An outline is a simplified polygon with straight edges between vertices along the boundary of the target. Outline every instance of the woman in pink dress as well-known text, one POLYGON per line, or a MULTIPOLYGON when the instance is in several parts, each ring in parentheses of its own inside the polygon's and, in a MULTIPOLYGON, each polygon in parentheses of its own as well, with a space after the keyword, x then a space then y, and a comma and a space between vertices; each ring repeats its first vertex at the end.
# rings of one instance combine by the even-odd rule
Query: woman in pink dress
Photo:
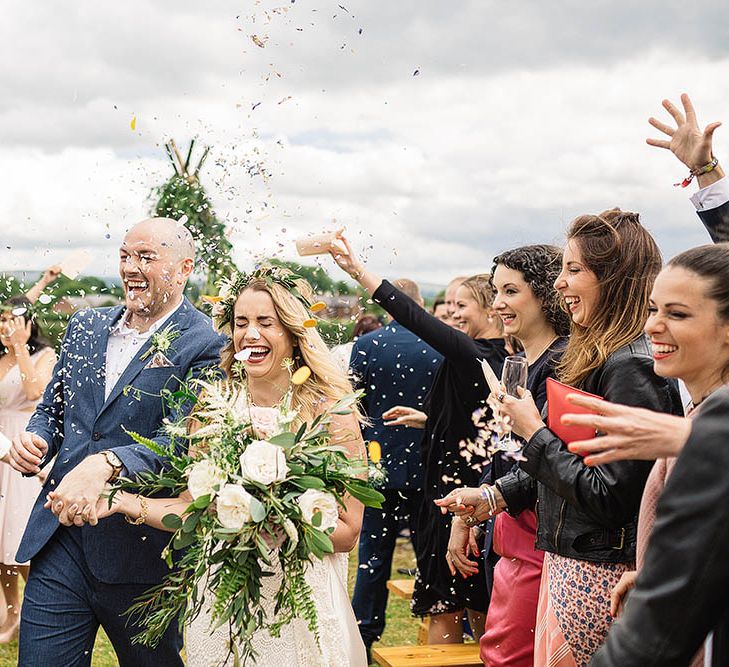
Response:
MULTIPOLYGON (((561 271, 562 252, 559 248, 547 245, 529 245, 508 251, 495 258, 491 276, 496 296, 492 305, 504 324, 504 333, 516 337, 523 347, 529 365, 527 386, 540 410, 546 399, 546 379, 554 374, 569 332, 569 317, 562 309, 552 285, 561 271)), ((527 508, 513 515, 501 513, 493 521, 493 539, 490 554, 486 543, 484 549, 487 559, 494 554, 499 558, 494 569, 492 590, 485 625, 485 631, 480 640, 480 654, 485 666, 532 667, 537 605, 544 553, 536 548, 536 515, 534 509, 537 488, 535 482, 532 486, 532 499, 527 508)), ((480 482, 493 485, 497 479, 520 475, 519 467, 512 458, 497 454, 480 482)), ((461 568, 458 551, 469 529, 458 519, 453 521, 448 559, 452 571, 461 568)))
MULTIPOLYGON (((55 350, 42 338, 38 326, 30 315, 31 302, 26 296, 12 297, 4 303, 0 312, 0 433, 10 440, 23 431, 50 378, 56 359, 55 350)), ((15 555, 33 505, 41 489, 39 478, 26 478, 6 464, 0 464, 0 584, 2 591, 0 619, 0 643, 6 643, 14 639, 18 631, 20 611, 18 584, 18 574, 27 579, 28 566, 19 566, 15 560, 15 555)))

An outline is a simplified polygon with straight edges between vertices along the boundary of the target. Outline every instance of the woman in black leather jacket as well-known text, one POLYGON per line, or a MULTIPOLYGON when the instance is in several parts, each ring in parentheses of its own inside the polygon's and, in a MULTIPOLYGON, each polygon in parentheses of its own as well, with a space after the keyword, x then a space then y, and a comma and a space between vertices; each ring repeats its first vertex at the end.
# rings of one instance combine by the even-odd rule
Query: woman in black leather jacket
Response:
MULTIPOLYGON (((558 664, 586 664, 604 640, 610 623, 610 590, 635 559, 636 523, 642 493, 652 462, 623 461, 590 468, 547 428, 528 392, 520 399, 499 394, 498 411, 511 419, 514 433, 526 441, 521 469, 498 480, 494 486, 497 508, 516 515, 529 504, 532 478, 538 482, 538 523, 536 547, 547 552, 542 580, 535 647, 535 665, 558 664), (566 662, 555 662, 560 655, 566 662)), ((614 402, 679 414, 683 411, 674 382, 655 376, 650 346, 643 333, 651 286, 662 264, 658 248, 635 214, 614 209, 601 214, 580 216, 572 223, 564 253, 562 271, 555 284, 572 316, 572 335, 556 373, 561 381, 614 402)), ((482 489, 461 489, 438 503, 462 515, 464 505, 472 508, 471 522, 484 519, 490 510, 482 489)))

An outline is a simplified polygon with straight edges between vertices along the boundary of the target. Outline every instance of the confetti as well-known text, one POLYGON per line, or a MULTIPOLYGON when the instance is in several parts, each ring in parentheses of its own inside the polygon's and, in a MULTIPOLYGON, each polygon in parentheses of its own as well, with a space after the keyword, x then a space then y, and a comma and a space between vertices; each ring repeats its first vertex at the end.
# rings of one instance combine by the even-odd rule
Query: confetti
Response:
POLYGON ((46 305, 52 302, 52 298, 49 294, 43 294, 39 296, 38 300, 40 304, 46 305))
POLYGON ((377 464, 381 459, 381 446, 379 442, 373 440, 369 442, 368 449, 370 459, 373 463, 377 464))
POLYGON ((224 297, 217 295, 203 295, 202 294, 201 299, 207 303, 211 304, 215 304, 220 302, 223 301, 224 297))
POLYGON ((314 318, 310 318, 303 321, 303 326, 306 328, 313 328, 317 326, 317 322, 314 318))
POLYGON ((133 132, 136 128, 136 116, 132 118, 130 124, 130 128, 133 132))
POLYGON ((256 34, 250 36, 255 45, 259 47, 260 48, 265 48, 265 44, 256 34))
POLYGON ((325 309, 327 304, 321 301, 320 301, 315 303, 310 307, 310 311, 313 313, 320 312, 320 311, 325 309))
POLYGON ((302 385, 308 380, 311 375, 311 369, 307 366, 302 366, 294 372, 291 378, 292 384, 297 385, 302 385))
POLYGON ((419 69, 415 69, 412 75, 413 77, 418 76, 419 76, 420 72, 420 70, 419 69))
POLYGON ((27 312, 27 308, 25 307, 18 307, 13 309, 12 308, 11 314, 16 317, 22 316, 23 315, 27 312))
POLYGON ((251 348, 246 348, 239 351, 234 354, 234 358, 239 361, 243 362, 247 361, 250 357, 252 353, 251 348))

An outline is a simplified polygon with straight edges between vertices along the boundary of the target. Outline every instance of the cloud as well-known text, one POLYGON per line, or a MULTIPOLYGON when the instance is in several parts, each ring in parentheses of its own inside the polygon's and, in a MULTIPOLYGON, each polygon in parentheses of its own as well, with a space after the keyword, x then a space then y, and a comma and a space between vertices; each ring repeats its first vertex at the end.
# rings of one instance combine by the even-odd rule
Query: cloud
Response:
MULTIPOLYGON (((683 190, 671 187, 686 171, 668 154, 645 145, 644 138, 655 134, 645 119, 661 113, 660 100, 687 90, 694 96, 703 122, 726 117, 727 101, 721 85, 729 64, 729 9, 699 2, 689 12, 660 3, 530 3, 460 2, 343 3, 261 3, 236 15, 228 3, 132 2, 108 7, 84 0, 69 6, 38 6, 11 0, 0 34, 7 66, 0 75, 0 174, 4 187, 0 215, 7 228, 0 254, 0 268, 40 268, 70 247, 88 246, 96 256, 93 272, 115 274, 116 249, 125 228, 149 214, 149 191, 172 173, 161 145, 171 136, 183 143, 193 136, 213 148, 202 175, 218 214, 228 223, 240 263, 268 254, 293 258, 293 241, 299 234, 345 225, 375 269, 391 276, 406 274, 425 282, 445 282, 452 274, 489 269, 493 254, 522 243, 560 240, 571 217, 617 205, 639 211, 667 255, 707 240, 683 190)), ((716 134, 716 154, 729 155, 723 127, 716 134)))

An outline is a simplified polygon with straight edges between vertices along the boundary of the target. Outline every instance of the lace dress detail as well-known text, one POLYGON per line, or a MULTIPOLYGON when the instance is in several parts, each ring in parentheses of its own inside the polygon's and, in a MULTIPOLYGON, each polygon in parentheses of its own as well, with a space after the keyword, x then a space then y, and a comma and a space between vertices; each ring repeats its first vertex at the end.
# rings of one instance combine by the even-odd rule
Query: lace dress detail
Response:
MULTIPOLYGON (((326 556, 309 566, 305 576, 313 592, 318 615, 319 633, 319 647, 304 620, 296 619, 281 629, 280 637, 274 638, 263 628, 254 634, 253 643, 258 656, 254 664, 263 667, 366 667, 367 663, 365 651, 347 592, 347 572, 348 554, 339 553, 326 556)), ((229 630, 226 625, 210 633, 210 609, 205 603, 202 611, 186 630, 187 667, 228 667, 233 665, 233 656, 229 652, 229 630)), ((282 577, 278 559, 273 558, 274 575, 263 579, 262 595, 267 615, 273 617, 274 598, 282 577)))

